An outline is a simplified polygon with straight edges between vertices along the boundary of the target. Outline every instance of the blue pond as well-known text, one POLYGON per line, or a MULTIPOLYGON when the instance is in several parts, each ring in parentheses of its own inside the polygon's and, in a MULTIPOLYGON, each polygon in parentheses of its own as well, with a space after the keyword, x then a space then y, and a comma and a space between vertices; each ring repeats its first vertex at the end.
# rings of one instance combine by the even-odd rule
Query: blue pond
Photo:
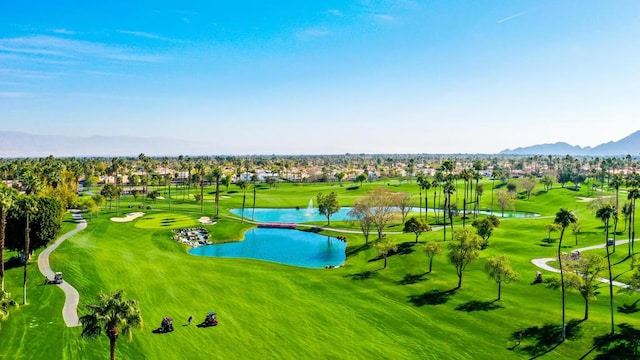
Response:
MULTIPOLYGON (((255 208, 254 220, 260 222, 265 222, 300 223, 316 221, 322 221, 326 222, 326 217, 320 214, 317 208, 310 209, 302 208, 298 210, 294 208, 255 208)), ((334 221, 348 220, 351 218, 347 215, 352 207, 342 207, 340 211, 332 215, 331 220, 334 221)), ((508 218, 515 217, 520 218, 535 217, 540 215, 535 213, 515 212, 505 212, 503 217, 508 218)), ((245 218, 251 219, 252 209, 245 209, 244 214, 245 218)), ((241 209, 231 209, 230 211, 235 215, 240 216, 242 212, 241 209)), ((501 211, 494 211, 493 214, 501 218, 501 211)), ((480 214, 490 214, 490 211, 479 211, 480 214)), ((419 208, 413 208, 411 212, 418 212, 419 208)), ((433 211, 431 208, 429 211, 433 211)))
POLYGON ((346 243, 338 239, 318 234, 288 229, 256 228, 246 232, 244 241, 197 247, 189 250, 189 254, 201 256, 236 258, 249 258, 309 268, 323 268, 327 266, 338 266, 344 264, 346 257, 346 243))

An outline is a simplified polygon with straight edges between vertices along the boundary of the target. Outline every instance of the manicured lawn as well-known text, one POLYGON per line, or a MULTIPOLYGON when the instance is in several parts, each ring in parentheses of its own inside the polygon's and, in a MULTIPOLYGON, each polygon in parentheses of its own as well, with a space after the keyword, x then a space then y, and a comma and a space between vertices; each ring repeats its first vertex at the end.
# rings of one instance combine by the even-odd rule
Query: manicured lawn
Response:
MULTIPOLYGON (((414 234, 388 235, 401 245, 398 253, 390 257, 386 270, 373 247, 365 245, 362 235, 348 234, 347 262, 343 268, 312 270, 252 260, 195 257, 187 254, 184 246, 171 240, 171 228, 199 226, 198 217, 213 215, 213 188, 205 191, 205 213, 201 215, 199 203, 176 194, 169 212, 167 199, 151 203, 146 216, 129 223, 111 222, 115 209, 103 211, 91 221, 88 228, 63 244, 51 257, 52 268, 65 272, 65 278, 81 293, 80 314, 98 293, 123 288, 129 297, 139 301, 145 323, 144 330, 135 332, 133 343, 121 338, 118 343, 119 359, 204 359, 321 358, 358 359, 382 358, 405 359, 525 359, 550 351, 544 358, 559 359, 595 358, 602 349, 591 351, 595 339, 609 330, 608 289, 604 284, 598 299, 591 304, 590 319, 581 323, 585 305, 578 293, 567 293, 567 319, 578 322, 568 340, 556 347, 558 337, 548 335, 560 327, 560 291, 532 284, 536 270, 530 259, 555 256, 559 233, 553 233, 549 243, 545 229, 561 206, 576 211, 583 229, 577 248, 604 242, 602 224, 584 204, 575 199, 588 194, 557 188, 549 192, 535 191, 530 200, 518 200, 516 210, 538 212, 540 218, 504 220, 489 241, 490 245, 465 271, 462 288, 454 291, 458 279, 444 254, 435 258, 433 273, 427 273, 428 259, 420 247, 427 240, 442 241, 442 230, 421 235, 419 244, 413 244, 414 234), (503 286, 502 300, 496 303, 497 287, 482 270, 483 259, 505 253, 521 276, 521 281, 503 286), (169 334, 152 334, 164 316, 174 316, 177 331, 169 334), (219 313, 220 325, 213 328, 195 327, 211 309, 219 313), (525 332, 521 345, 516 346, 518 332, 525 332), (194 315, 194 325, 183 326, 190 315, 194 315)), ((42 286, 36 264, 30 264, 29 304, 12 313, 0 331, 0 359, 61 358, 105 358, 109 352, 107 338, 91 342, 79 338, 80 328, 65 328, 61 314, 63 293, 54 286, 42 286)), ((375 186, 387 186, 394 191, 419 191, 415 184, 390 185, 366 183, 353 191, 335 184, 281 184, 277 189, 264 186, 258 190, 257 207, 303 207, 320 192, 336 191, 341 204, 346 207, 375 186)), ((242 232, 252 225, 229 218, 226 209, 242 206, 242 193, 233 185, 221 200, 221 218, 216 225, 206 226, 216 241, 242 238, 242 232)), ((640 296, 616 293, 616 323, 640 327, 640 320, 633 304, 640 296)), ((6 282, 14 297, 21 298, 22 268, 11 268, 6 282)), ((614 272, 627 278, 631 260, 623 258, 627 247, 619 247, 614 272)), ((480 208, 490 207, 490 182, 486 182, 480 208)), ((567 228, 564 243, 567 252, 576 247, 573 234, 567 228)), ((129 210, 127 205, 142 203, 124 197, 119 215, 129 210)), ((332 227, 357 229, 347 222, 332 222, 332 227)), ((389 231, 401 231, 400 219, 388 226, 389 231)), ((249 188, 246 203, 249 210, 254 196, 249 188)))

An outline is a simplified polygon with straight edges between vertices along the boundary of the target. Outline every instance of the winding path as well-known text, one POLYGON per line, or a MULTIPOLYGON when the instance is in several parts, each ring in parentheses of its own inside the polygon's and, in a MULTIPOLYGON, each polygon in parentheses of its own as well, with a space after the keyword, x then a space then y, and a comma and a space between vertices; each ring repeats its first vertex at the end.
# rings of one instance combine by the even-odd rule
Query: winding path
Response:
MULTIPOLYGON (((38 267, 41 273, 46 277, 52 279, 56 273, 51 269, 49 261, 49 255, 64 241, 87 227, 87 223, 83 218, 80 211, 74 209, 73 214, 73 218, 77 224, 75 229, 62 235, 52 244, 43 251, 40 254, 38 258, 38 267)), ((62 289, 65 294, 65 303, 62 312, 63 318, 67 326, 70 327, 80 326, 79 318, 77 312, 77 308, 79 301, 79 294, 77 290, 67 282, 63 281, 61 284, 55 285, 62 289)))
MULTIPOLYGON (((551 272, 560 273, 560 270, 549 265, 547 263, 551 261, 555 261, 558 259, 554 257, 552 258, 539 258, 531 260, 533 264, 540 268, 551 272)), ((574 250, 580 252, 597 249, 606 247, 604 243, 599 245, 597 245, 581 248, 574 250)), ((629 286, 628 284, 613 280, 612 283, 615 287, 616 286, 623 288, 628 288, 629 286)), ((620 240, 616 242, 616 246, 618 245, 625 244, 629 242, 629 240, 620 240)), ((598 278, 597 280, 604 283, 609 284, 609 280, 605 278, 598 278)))

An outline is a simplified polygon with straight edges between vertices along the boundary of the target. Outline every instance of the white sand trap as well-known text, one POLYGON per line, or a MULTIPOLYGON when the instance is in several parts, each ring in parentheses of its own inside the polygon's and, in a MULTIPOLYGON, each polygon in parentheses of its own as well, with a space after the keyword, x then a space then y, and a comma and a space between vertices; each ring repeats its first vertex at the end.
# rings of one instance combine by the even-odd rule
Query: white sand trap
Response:
POLYGON ((159 196, 157 197, 156 198, 156 199, 163 200, 165 199, 165 197, 159 196))
POLYGON ((201 217, 199 220, 199 222, 203 225, 213 225, 217 222, 212 221, 210 217, 201 217))
POLYGON ((591 202, 596 200, 599 199, 611 198, 613 196, 603 196, 598 198, 580 197, 576 197, 578 203, 579 202, 591 202))
POLYGON ((135 213, 130 213, 125 215, 125 217, 119 217, 121 218, 116 217, 112 217, 110 220, 114 222, 128 222, 132 221, 137 218, 145 215, 145 213, 143 212, 133 212, 135 213))
POLYGON ((228 196, 220 196, 220 198, 225 199, 229 199, 232 197, 228 196))

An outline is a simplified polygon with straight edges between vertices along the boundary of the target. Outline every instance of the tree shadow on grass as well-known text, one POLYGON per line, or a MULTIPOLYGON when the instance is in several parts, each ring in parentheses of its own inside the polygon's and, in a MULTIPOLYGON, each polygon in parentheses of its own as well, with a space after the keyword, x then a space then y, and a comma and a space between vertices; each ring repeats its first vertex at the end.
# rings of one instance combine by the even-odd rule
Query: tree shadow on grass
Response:
POLYGON ((600 336, 594 338, 594 345, 592 349, 584 355, 581 359, 585 358, 591 352, 595 350, 600 353, 594 359, 636 359, 640 358, 640 353, 639 349, 640 341, 640 330, 637 329, 628 324, 624 323, 618 325, 619 331, 614 334, 608 334, 600 336))
POLYGON ((424 272, 426 273, 418 274, 411 274, 407 273, 404 277, 404 278, 400 280, 395 282, 396 284, 401 285, 409 285, 424 281, 429 279, 424 278, 424 276, 428 273, 424 272))
POLYGON ((455 308, 455 310, 470 312, 477 311, 488 311, 503 308, 505 308, 496 301, 498 300, 488 301, 481 301, 473 300, 466 303, 460 305, 455 308))
POLYGON ((371 248, 371 245, 369 244, 362 244, 364 245, 356 246, 348 246, 346 252, 346 256, 349 257, 355 255, 357 255, 359 252, 367 250, 371 248))
MULTIPOLYGON (((406 255, 410 254, 415 251, 413 248, 416 244, 415 242, 406 242, 404 243, 398 244, 398 247, 396 251, 390 251, 388 255, 387 254, 387 258, 397 255, 406 255)), ((378 256, 367 261, 369 262, 373 262, 377 261, 382 260, 384 259, 383 255, 378 255, 378 256)))
POLYGON ((454 295, 457 289, 451 289, 446 291, 442 291, 435 289, 426 292, 422 294, 408 295, 409 300, 414 306, 434 305, 438 305, 445 304, 449 299, 453 295, 454 295))
MULTIPOLYGON (((526 344, 519 346, 519 351, 529 355, 534 359, 549 353, 562 343, 562 326, 559 324, 546 324, 541 327, 535 326, 516 331, 511 336, 512 340, 522 339, 526 344)), ((573 319, 569 321, 566 327, 566 338, 572 340, 580 337, 580 325, 584 320, 573 319)), ((517 346, 508 349, 514 350, 517 346)))
POLYGON ((345 277, 349 277, 353 280, 359 280, 357 281, 366 280, 378 276, 378 272, 376 271, 365 271, 360 273, 350 274, 345 275, 345 277))
POLYGON ((623 304, 622 306, 618 306, 617 310, 619 313, 630 314, 640 311, 640 309, 637 305, 640 300, 639 298, 638 300, 637 300, 631 304, 623 304))

